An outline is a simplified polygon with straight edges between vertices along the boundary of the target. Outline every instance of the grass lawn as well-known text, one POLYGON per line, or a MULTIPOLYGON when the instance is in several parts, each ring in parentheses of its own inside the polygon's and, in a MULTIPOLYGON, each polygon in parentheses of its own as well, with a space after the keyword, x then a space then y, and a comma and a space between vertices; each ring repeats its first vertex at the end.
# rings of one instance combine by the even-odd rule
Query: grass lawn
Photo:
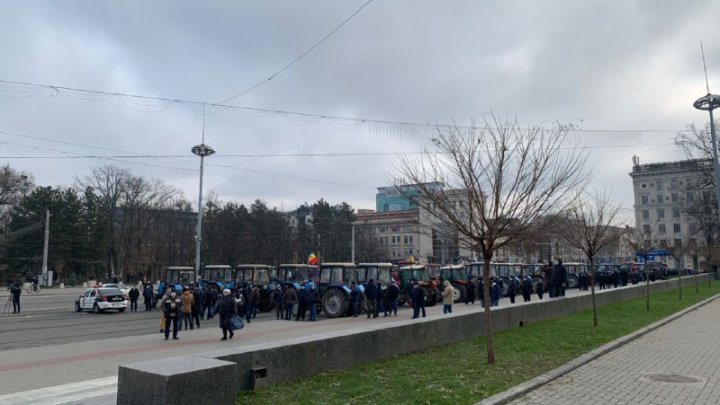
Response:
MULTIPOLYGON (((390 404, 471 404, 512 387, 557 367, 568 361, 593 349, 668 316, 717 293, 719 284, 715 281, 710 289, 707 282, 700 284, 699 294, 695 292, 694 282, 683 280, 683 299, 679 301, 677 290, 651 295, 651 311, 646 311, 644 298, 599 308, 599 327, 592 328, 592 310, 563 319, 543 322, 495 334, 496 363, 491 366, 487 364, 484 338, 480 337, 459 343, 442 346, 416 353, 399 355, 395 357, 346 370, 321 374, 302 380, 241 393, 237 398, 237 404, 347 404, 383 403, 390 404)), ((401 351, 400 342, 387 342, 396 345, 401 351)))

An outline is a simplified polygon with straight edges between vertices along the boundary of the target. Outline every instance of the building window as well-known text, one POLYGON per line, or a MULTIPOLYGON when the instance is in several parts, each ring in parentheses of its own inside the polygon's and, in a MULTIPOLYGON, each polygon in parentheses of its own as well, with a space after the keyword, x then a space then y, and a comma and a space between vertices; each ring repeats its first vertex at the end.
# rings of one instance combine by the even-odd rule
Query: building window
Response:
POLYGON ((647 235, 650 234, 650 226, 648 225, 643 225, 643 233, 647 235))
POLYGON ((660 240, 659 243, 660 243, 660 247, 662 248, 666 248, 667 246, 667 241, 665 240, 660 240))
POLYGON ((399 232, 399 227, 393 226, 395 227, 391 227, 391 232, 399 232))
POLYGON ((692 234, 696 234, 698 231, 698 225, 695 223, 690 223, 689 226, 689 233, 692 234))
POLYGON ((678 197, 678 193, 672 193, 671 196, 671 201, 674 202, 678 202, 679 198, 678 197))
POLYGON ((662 194, 657 194, 656 202, 659 203, 663 203, 664 201, 664 195, 662 194))
POLYGON ((413 236, 411 235, 408 235, 404 236, 404 245, 413 244, 413 236))
POLYGON ((665 234, 666 232, 666 225, 664 224, 659 224, 658 226, 658 230, 659 234, 665 234))
POLYGON ((649 219, 649 210, 642 210, 642 216, 643 220, 648 221, 649 219))
POLYGON ((387 227, 379 227, 379 231, 380 233, 384 233, 387 232, 387 227))
POLYGON ((673 224, 673 229, 674 233, 680 233, 681 231, 681 225, 677 223, 673 224))
POLYGON ((658 209, 657 212, 657 216, 660 220, 661 219, 665 218, 664 213, 664 209, 658 209))
POLYGON ((646 205, 644 204, 648 204, 648 197, 647 195, 643 195, 642 197, 641 195, 641 204, 646 205))
POLYGON ((663 191, 663 182, 662 180, 658 180, 656 184, 656 191, 663 191))
POLYGON ((709 190, 706 190, 702 191, 702 198, 704 202, 710 201, 711 197, 710 191, 709 190))
POLYGON ((672 179, 670 182, 670 190, 677 190, 677 183, 676 179, 672 179))
POLYGON ((642 183, 641 186, 642 190, 643 189, 647 188, 647 184, 646 183, 642 183))
POLYGON ((675 239, 674 242, 674 246, 677 247, 682 247, 682 239, 675 239))
POLYGON ((686 189, 688 189, 692 188, 693 184, 693 181, 691 177, 687 177, 686 180, 686 189))
POLYGON ((680 216, 680 208, 674 207, 672 210, 672 214, 673 218, 679 218, 680 216))
POLYGON ((693 202, 694 200, 694 196, 693 192, 687 192, 686 195, 686 201, 689 202, 693 202))

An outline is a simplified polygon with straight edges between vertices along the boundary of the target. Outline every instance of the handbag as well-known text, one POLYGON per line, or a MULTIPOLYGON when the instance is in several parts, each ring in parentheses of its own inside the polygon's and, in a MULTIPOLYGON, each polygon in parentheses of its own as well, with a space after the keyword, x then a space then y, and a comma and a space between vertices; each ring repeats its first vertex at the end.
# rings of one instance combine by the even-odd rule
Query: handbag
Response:
POLYGON ((244 328, 244 323, 242 320, 242 318, 236 315, 231 318, 229 322, 229 329, 233 331, 238 330, 244 328))

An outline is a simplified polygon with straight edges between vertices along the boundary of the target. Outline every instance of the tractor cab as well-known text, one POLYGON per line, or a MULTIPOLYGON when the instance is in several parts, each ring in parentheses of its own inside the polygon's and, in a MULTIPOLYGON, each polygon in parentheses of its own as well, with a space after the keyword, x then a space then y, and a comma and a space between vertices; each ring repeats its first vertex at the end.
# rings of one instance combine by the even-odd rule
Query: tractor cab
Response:
POLYGON ((182 293, 184 287, 192 285, 196 282, 194 267, 176 266, 172 266, 166 268, 163 272, 162 278, 158 286, 157 295, 158 301, 164 295, 167 289, 178 293, 182 293))
POLYGON ((383 288, 386 288, 388 284, 392 282, 399 286, 399 279, 394 271, 394 266, 390 263, 359 263, 357 270, 357 281, 359 285, 366 286, 369 280, 373 280, 382 284, 383 288))
POLYGON ((299 290, 303 282, 311 281, 317 285, 319 282, 320 271, 319 266, 302 264, 282 264, 278 266, 277 273, 277 282, 281 284, 284 288, 291 286, 297 290, 299 290))
POLYGON ((208 265, 203 268, 201 280, 204 284, 220 293, 225 289, 234 290, 235 286, 233 271, 230 265, 208 265))
POLYGON ((267 265, 257 264, 244 264, 236 266, 234 279, 235 285, 245 287, 251 284, 258 287, 260 295, 260 302, 258 308, 261 312, 266 312, 274 309, 274 301, 272 297, 276 284, 277 274, 277 270, 267 265))
POLYGON ((439 271, 440 282, 439 286, 441 290, 444 289, 444 281, 449 281, 454 288, 454 293, 453 298, 454 302, 465 301, 467 298, 467 283, 469 279, 468 273, 464 265, 448 265, 440 268, 439 271))

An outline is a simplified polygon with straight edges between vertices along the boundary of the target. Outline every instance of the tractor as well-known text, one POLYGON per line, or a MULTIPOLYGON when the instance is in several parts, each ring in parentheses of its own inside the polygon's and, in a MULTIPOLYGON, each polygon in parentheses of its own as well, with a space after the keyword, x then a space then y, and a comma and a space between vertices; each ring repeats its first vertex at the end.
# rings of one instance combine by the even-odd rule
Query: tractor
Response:
POLYGON ((399 269, 401 285, 400 290, 399 304, 401 305, 407 301, 411 306, 411 295, 413 286, 413 282, 418 282, 419 286, 426 290, 425 306, 433 306, 442 298, 439 289, 439 282, 437 278, 431 278, 429 270, 429 267, 435 267, 422 264, 414 264, 400 267, 399 269))
POLYGON ((277 276, 277 270, 267 265, 255 264, 245 264, 236 266, 234 279, 235 285, 245 287, 250 284, 257 286, 260 294, 260 302, 257 309, 262 312, 266 312, 271 311, 274 307, 273 293, 275 292, 277 276))
MULTIPOLYGON (((359 263, 357 269, 357 284, 361 286, 361 292, 366 287, 369 280, 374 280, 375 283, 381 283, 382 287, 380 293, 383 294, 389 284, 394 282, 400 289, 400 284, 394 265, 391 263, 359 263)), ((361 302, 358 306, 367 311, 367 304, 364 299, 364 295, 360 298, 361 302)))
POLYGON ((235 289, 235 283, 233 275, 233 269, 228 265, 205 265, 202 272, 201 282, 209 288, 215 289, 220 295, 224 289, 230 289, 231 291, 235 289))
MULTIPOLYGON (((320 267, 319 291, 321 295, 322 310, 327 318, 336 318, 348 314, 351 308, 350 304, 351 282, 357 282, 357 266, 353 263, 322 263, 320 267)), ((358 286, 363 286, 358 282, 358 286)))
POLYGON ((454 302, 465 302, 467 299, 467 284, 470 277, 465 265, 448 265, 440 268, 440 287, 444 289, 443 282, 448 280, 454 288, 454 293, 453 298, 454 302))
MULTIPOLYGON (((277 281, 282 287, 283 291, 287 288, 292 288, 298 291, 301 289, 304 284, 309 286, 313 283, 318 286, 319 282, 320 272, 319 266, 302 264, 282 264, 278 266, 277 275, 277 281)), ((293 308, 292 312, 293 316, 297 314, 298 307, 297 303, 293 308)), ((318 312, 323 309, 321 307, 318 312)))
POLYGON ((161 300, 167 289, 181 294, 184 288, 196 282, 194 267, 176 266, 172 266, 166 268, 163 272, 163 276, 158 286, 156 298, 157 302, 161 300))

